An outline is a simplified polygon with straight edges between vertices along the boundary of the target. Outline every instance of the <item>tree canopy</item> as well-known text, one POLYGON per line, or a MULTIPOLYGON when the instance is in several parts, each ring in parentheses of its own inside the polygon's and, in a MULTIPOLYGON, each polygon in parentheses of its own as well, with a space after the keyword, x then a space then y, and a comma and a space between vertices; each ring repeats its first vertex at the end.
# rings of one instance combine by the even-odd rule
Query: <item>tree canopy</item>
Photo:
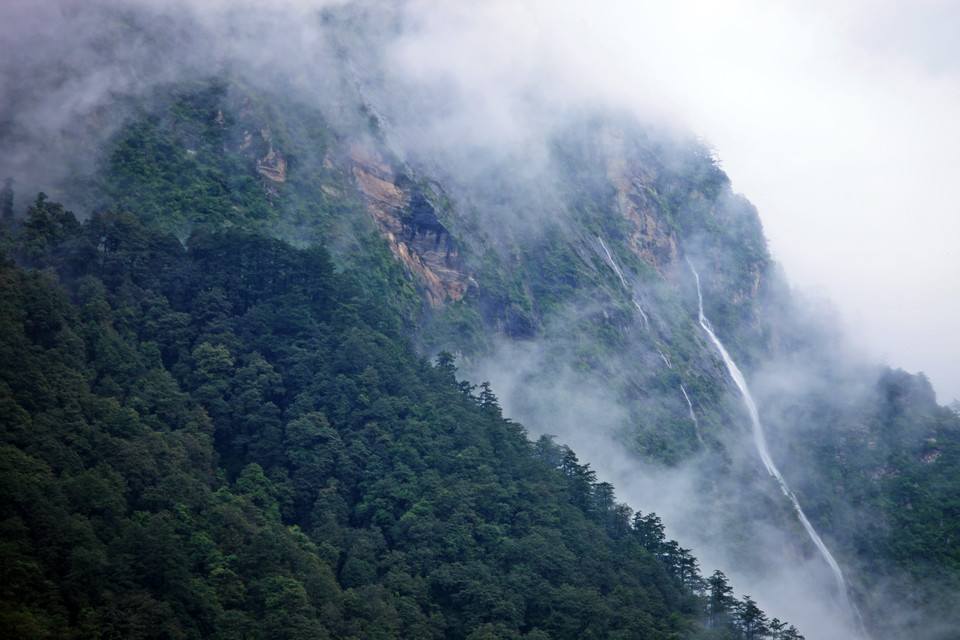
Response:
POLYGON ((770 628, 751 600, 724 604, 732 622, 722 629, 713 624, 712 597, 689 550, 665 539, 656 514, 633 514, 575 453, 547 436, 531 443, 522 426, 504 417, 492 387, 458 380, 452 355, 441 353, 434 364, 415 356, 391 310, 362 295, 350 275, 337 272, 323 247, 300 249, 255 233, 198 231, 184 244, 129 214, 98 213, 82 223, 40 194, 22 224, 10 224, 4 243, 8 256, 0 265, 0 481, 5 498, 0 508, 0 622, 14 637, 245 638, 609 638, 754 637, 770 628))

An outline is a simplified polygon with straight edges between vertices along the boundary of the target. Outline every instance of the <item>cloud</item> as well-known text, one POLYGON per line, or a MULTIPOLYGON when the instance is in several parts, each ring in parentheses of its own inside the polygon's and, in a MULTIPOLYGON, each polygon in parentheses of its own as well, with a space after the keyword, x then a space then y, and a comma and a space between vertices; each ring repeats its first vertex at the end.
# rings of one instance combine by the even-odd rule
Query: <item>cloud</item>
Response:
MULTIPOLYGON (((384 108, 389 108, 389 90, 413 93, 412 108, 397 115, 396 141, 400 148, 427 158, 452 145, 527 168, 517 181, 537 183, 548 156, 538 142, 570 112, 600 103, 687 126, 712 144, 737 189, 758 206, 773 253, 794 283, 823 291, 837 303, 854 339, 891 365, 927 372, 944 402, 960 396, 960 297, 960 253, 956 246, 960 231, 960 60, 949 27, 960 21, 960 9, 948 0, 763 3, 757 0, 652 2, 541 0, 454 3, 422 0, 398 5, 363 4, 374 13, 386 5, 382 21, 384 108)), ((50 156, 75 156, 81 125, 100 106, 175 77, 229 65, 264 83, 281 79, 320 100, 335 102, 340 78, 330 72, 331 46, 319 26, 319 12, 345 2, 292 0, 266 5, 254 1, 142 2, 134 6, 115 0, 11 0, 0 7, 3 42, 0 130, 8 146, 0 168, 17 178, 20 194, 40 185, 28 178, 51 170, 50 156)), ((473 163, 450 164, 470 178, 497 173, 497 164, 473 163)), ((105 135, 117 122, 100 122, 105 135)))
POLYGON ((401 143, 409 150, 430 139, 524 158, 531 168, 544 161, 537 145, 543 133, 569 112, 601 104, 688 128, 712 144, 736 188, 758 206, 774 257, 785 265, 788 278, 804 287, 825 292, 838 306, 851 335, 878 358, 930 376, 944 403, 960 395, 960 373, 953 364, 960 359, 960 301, 950 293, 960 289, 960 255, 954 245, 960 234, 960 153, 960 60, 947 27, 960 21, 960 10, 951 2, 785 2, 683 0, 671 3, 601 1, 588 5, 567 0, 552 1, 447 3, 424 0, 408 4, 402 15, 406 30, 391 51, 393 77, 422 93, 413 135, 401 143))
MULTIPOLYGON (((519 192, 536 183, 535 200, 549 203, 548 154, 543 140, 571 114, 602 104, 693 130, 712 144, 736 187, 757 205, 774 254, 794 282, 825 291, 841 309, 854 336, 895 365, 927 372, 945 400, 960 395, 960 256, 955 245, 960 234, 960 58, 946 25, 956 25, 959 11, 952 2, 786 2, 682 0, 671 2, 504 0, 457 2, 421 0, 405 3, 365 3, 355 9, 377 13, 375 50, 352 49, 359 62, 373 60, 360 79, 389 116, 391 138, 408 160, 439 158, 435 165, 468 181, 504 179, 519 192)), ((227 1, 13 0, 0 4, 1 43, 0 133, 7 144, 0 168, 26 183, 76 151, 98 106, 115 104, 172 79, 230 68, 259 83, 283 82, 328 105, 337 102, 340 77, 331 61, 347 41, 331 42, 322 28, 321 10, 343 6, 343 1, 227 1)), ((580 401, 563 412, 535 412, 504 395, 506 413, 571 443, 584 462, 603 461, 603 470, 636 508, 661 511, 668 523, 688 517, 681 506, 697 492, 686 474, 636 470, 636 460, 577 426, 588 423, 614 432, 623 412, 602 390, 578 382, 580 401)), ((535 406, 553 406, 570 397, 563 385, 533 390, 535 406)), ((696 549, 706 566, 727 566, 730 557, 708 545, 696 549)), ((755 594, 779 592, 747 576, 735 581, 755 594)), ((509 371, 486 374, 499 390, 512 388, 509 371)), ((535 354, 512 354, 513 362, 539 363, 535 354)), ((101 123, 105 135, 119 121, 101 123)), ((806 600, 787 594, 784 602, 806 600)))
MULTIPOLYGON (((786 531, 772 525, 768 509, 780 499, 779 491, 765 479, 747 434, 728 434, 727 450, 731 470, 721 471, 709 452, 671 468, 637 459, 618 434, 628 416, 612 387, 595 378, 557 364, 556 353, 543 344, 504 342, 492 356, 467 368, 466 374, 473 380, 489 380, 498 391, 503 413, 523 423, 534 439, 545 433, 556 436, 557 443, 571 446, 582 463, 590 463, 601 481, 611 482, 616 488, 617 499, 644 513, 656 512, 664 521, 668 538, 676 538, 682 547, 692 547, 704 576, 720 568, 727 576, 738 597, 750 593, 769 616, 794 623, 807 637, 822 640, 844 640, 856 636, 849 614, 840 608, 831 571, 815 551, 802 555, 797 541, 805 538, 802 530, 786 531), (765 493, 773 502, 752 503, 765 493), (751 477, 755 487, 744 486, 743 480, 751 477)), ((790 520, 788 512, 779 514, 790 520)))
POLYGON ((256 84, 285 83, 307 89, 313 97, 329 95, 336 84, 331 78, 329 61, 333 55, 319 28, 321 9, 342 4, 334 1, 284 1, 267 5, 248 0, 226 1, 149 0, 133 4, 119 0, 11 0, 0 5, 0 131, 5 147, 0 160, 0 171, 15 178, 18 194, 26 195, 41 189, 55 191, 61 180, 75 179, 94 168, 98 143, 108 138, 124 121, 129 109, 149 96, 153 89, 171 82, 211 76, 227 68, 256 84))
POLYGON ((960 338, 954 328, 960 324, 960 254, 955 246, 960 233, 960 118, 960 58, 943 26, 957 24, 960 11, 949 2, 864 2, 766 3, 750 0, 719 3, 695 0, 668 3, 605 1, 589 4, 532 0, 522 3, 497 1, 468 4, 417 2, 408 16, 415 27, 401 41, 396 71, 423 85, 443 83, 460 102, 438 125, 444 137, 467 136, 464 143, 504 147, 529 145, 558 112, 594 104, 613 106, 686 126, 711 143, 736 188, 758 206, 774 257, 785 265, 788 278, 804 287, 823 291, 837 303, 851 335, 880 359, 930 376, 944 403, 960 395, 960 338))

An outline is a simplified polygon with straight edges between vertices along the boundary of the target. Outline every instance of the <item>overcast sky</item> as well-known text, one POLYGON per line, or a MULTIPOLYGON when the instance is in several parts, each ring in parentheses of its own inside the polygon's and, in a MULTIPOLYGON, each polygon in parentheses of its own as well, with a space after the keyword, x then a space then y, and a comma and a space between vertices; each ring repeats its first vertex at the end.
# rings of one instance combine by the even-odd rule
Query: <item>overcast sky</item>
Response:
POLYGON ((794 285, 834 302, 851 337, 880 361, 930 376, 943 405, 960 395, 960 154, 960 1, 814 0, 770 3, 759 0, 675 0, 669 3, 626 0, 496 0, 454 4, 419 1, 424 24, 407 50, 399 48, 397 61, 426 74, 470 78, 475 87, 472 99, 493 114, 515 112, 516 104, 494 102, 536 76, 547 99, 565 103, 574 96, 630 108, 643 115, 655 111, 689 127, 713 146, 735 189, 757 205, 773 253, 794 285), (497 95, 490 87, 508 88, 497 95))
MULTIPOLYGON (((643 118, 655 112, 680 122, 711 144, 737 190, 757 205, 773 253, 794 284, 829 298, 839 308, 850 335, 880 360, 930 377, 943 404, 960 395, 960 199, 960 0, 671 0, 409 0, 410 33, 389 52, 398 74, 429 82, 444 76, 459 84, 465 122, 446 122, 440 138, 476 136, 465 143, 523 147, 531 129, 548 117, 542 106, 597 102, 635 110, 643 118)), ((311 71, 305 16, 320 6, 341 0, 283 0, 278 11, 263 11, 253 0, 206 0, 198 2, 153 1, 156 10, 180 4, 223 30, 249 60, 261 54, 223 15, 253 15, 259 28, 283 35, 283 58, 311 71)), ((12 53, 5 64, 17 69, 17 56, 44 59, 44 50, 69 67, 70 56, 60 54, 54 39, 39 47, 31 41, 58 32, 69 41, 86 13, 78 0, 10 0, 0 4, 12 53), (71 8, 57 22, 57 6, 71 8)), ((84 94, 95 94, 104 77, 124 76, 122 66, 115 74, 82 74, 84 94)))
MULTIPOLYGON (((452 146, 486 145, 507 155, 535 145, 533 131, 582 102, 632 109, 643 119, 655 113, 693 130, 711 144, 736 189, 758 206, 772 252, 794 284, 829 297, 840 310, 850 336, 889 365, 928 373, 943 404, 960 395, 960 193, 960 0, 782 0, 408 0, 409 31, 387 52, 397 78, 435 90, 438 77, 456 85, 456 104, 447 104, 443 90, 422 100, 442 102, 413 127, 433 127, 410 135, 452 146)), ((0 60, 0 106, 17 115, 13 131, 42 143, 26 145, 40 158, 55 153, 60 123, 81 116, 121 85, 131 91, 176 74, 192 60, 187 46, 157 54, 137 32, 120 39, 116 30, 126 22, 104 23, 86 0, 0 0, 0 37, 6 56, 0 60), (54 93, 42 77, 44 73, 65 78, 54 93)), ((147 23, 189 7, 193 22, 220 36, 192 44, 201 63, 208 46, 224 59, 236 59, 255 76, 286 70, 293 79, 325 92, 317 71, 329 63, 313 21, 316 7, 341 0, 142 0, 147 23)), ((579 413, 564 405, 575 447, 585 459, 624 477, 611 478, 634 505, 655 503, 656 497, 635 500, 645 490, 663 494, 664 482, 642 482, 629 460, 613 464, 605 442, 579 427, 597 416, 596 407, 611 406, 604 395, 592 406, 578 389, 579 413)), ((806 615, 794 620, 816 630, 818 616, 806 615)), ((706 566, 711 552, 697 549, 706 566)))
POLYGON ((954 0, 887 1, 847 0, 789 2, 681 0, 669 3, 642 3, 608 0, 599 2, 544 3, 536 10, 547 15, 552 38, 570 43, 570 55, 581 60, 583 69, 600 66, 593 83, 612 98, 639 105, 650 103, 678 117, 713 145, 735 188, 758 206, 771 248, 794 284, 825 296, 836 304, 852 337, 889 364, 929 375, 943 404, 960 397, 960 85, 960 4, 954 0))

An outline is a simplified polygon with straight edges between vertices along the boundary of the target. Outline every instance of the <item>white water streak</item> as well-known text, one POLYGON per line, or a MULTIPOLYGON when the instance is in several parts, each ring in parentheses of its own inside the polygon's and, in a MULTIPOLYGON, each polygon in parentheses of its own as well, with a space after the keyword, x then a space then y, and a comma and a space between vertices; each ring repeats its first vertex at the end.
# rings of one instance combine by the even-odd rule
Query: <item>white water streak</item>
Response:
POLYGON ((642 318, 644 322, 644 324, 649 325, 649 321, 648 318, 642 308, 640 304, 634 300, 633 301, 633 302, 636 307, 641 315, 642 318))
POLYGON ((618 266, 614 260, 609 250, 602 239, 603 238, 598 237, 601 246, 606 254, 608 260, 611 267, 619 278, 622 284, 625 288, 629 288, 618 266))
MULTIPOLYGON (((609 264, 620 280, 622 284, 627 290, 632 292, 632 288, 627 283, 620 269, 602 238, 598 236, 597 238, 606 255, 609 264)), ((649 326, 649 321, 647 316, 639 303, 635 299, 631 298, 632 302, 638 310, 642 318, 645 325, 649 326)))
POLYGON ((703 441, 700 431, 699 424, 698 420, 694 412, 691 401, 687 393, 683 384, 681 384, 680 388, 688 406, 690 416, 694 423, 695 431, 698 441, 702 443, 703 441))
POLYGON ((743 375, 721 342, 714 333, 710 323, 704 314, 699 275, 691 262, 687 259, 688 264, 695 277, 697 287, 699 323, 720 353, 728 371, 741 393, 751 419, 754 444, 768 473, 776 479, 782 492, 790 501, 805 531, 831 569, 846 611, 848 611, 860 630, 863 627, 859 612, 849 598, 847 586, 840 567, 808 519, 770 456, 756 406, 743 375))

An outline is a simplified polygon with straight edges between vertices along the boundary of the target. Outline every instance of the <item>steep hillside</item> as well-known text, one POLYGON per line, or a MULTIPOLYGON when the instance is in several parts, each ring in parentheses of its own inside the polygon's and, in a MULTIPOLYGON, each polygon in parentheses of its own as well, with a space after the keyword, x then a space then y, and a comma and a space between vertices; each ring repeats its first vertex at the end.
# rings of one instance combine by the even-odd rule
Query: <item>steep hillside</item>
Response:
POLYGON ((104 0, 84 19, 79 50, 52 65, 53 40, 22 73, 23 90, 4 104, 0 129, 13 181, 0 194, 3 219, 3 379, 6 572, 3 619, 23 634, 200 637, 630 637, 754 637, 767 626, 751 598, 733 599, 723 573, 702 580, 690 551, 667 539, 662 526, 744 587, 826 638, 848 638, 865 628, 871 638, 949 638, 960 625, 956 489, 960 418, 937 403, 925 378, 861 362, 832 323, 789 287, 768 252, 757 210, 736 192, 708 146, 673 127, 583 101, 559 108, 537 92, 484 112, 444 79, 412 82, 401 68, 403 38, 421 25, 405 23, 404 3, 347 2, 308 12, 228 12, 221 24, 181 6, 121 10, 104 0), (115 85, 54 110, 86 77, 74 60, 123 61, 144 74, 134 83, 112 66, 115 85), (781 485, 758 451, 756 427, 709 327, 745 374, 781 485), (851 609, 791 500, 790 491, 847 577, 851 609), (636 515, 614 500, 612 480, 635 507, 664 516, 636 515), (116 27, 115 40, 100 38, 100 23, 116 27), (24 192, 20 185, 40 185, 54 197, 24 192), (155 634, 160 618, 176 621, 155 634))
MULTIPOLYGON (((267 230, 283 238, 299 227, 299 243, 323 237, 368 299, 384 306, 380 322, 415 339, 422 351, 448 350, 460 354, 467 369, 495 380, 506 370, 520 371, 497 384, 513 410, 540 433, 558 432, 575 440, 539 393, 604 387, 604 400, 617 408, 612 420, 600 414, 579 429, 618 444, 641 460, 675 465, 694 458, 701 467, 697 488, 702 494, 685 517, 716 522, 729 533, 722 541, 732 557, 763 573, 770 561, 747 550, 765 545, 763 527, 776 526, 788 532, 781 542, 802 557, 816 558, 786 503, 763 478, 744 433, 745 416, 738 391, 697 324, 689 259, 703 272, 705 310, 726 342, 749 368, 763 371, 764 363, 801 354, 808 370, 833 372, 835 389, 852 383, 828 352, 833 338, 791 318, 791 298, 771 269, 755 210, 734 194, 712 158, 695 144, 683 145, 619 118, 591 118, 559 131, 552 146, 556 188, 542 205, 551 209, 550 224, 520 232, 508 226, 483 225, 483 196, 471 195, 471 209, 461 208, 449 193, 468 192, 470 185, 444 185, 395 160, 371 138, 351 139, 325 124, 311 134, 332 141, 315 153, 326 176, 319 184, 299 174, 315 172, 314 165, 276 141, 251 154, 223 140, 248 140, 252 106, 268 99, 225 81, 172 89, 166 101, 155 98, 152 112, 125 125, 104 161, 99 184, 86 186, 86 196, 114 208, 144 209, 142 218, 183 235, 192 229, 194 240, 224 227, 267 230), (264 156, 287 157, 284 181, 262 171, 264 156), (192 176, 178 197, 167 176, 192 176), (205 137, 217 140, 204 153, 193 149, 205 137), (259 213, 252 216, 240 203, 262 203, 259 213)), ((814 522, 850 561, 861 603, 883 609, 887 600, 874 594, 878 584, 921 605, 954 574, 906 553, 890 522, 908 517, 877 484, 900 473, 877 448, 875 429, 864 428, 853 440, 834 422, 785 416, 786 410, 822 413, 831 396, 822 389, 803 398, 776 388, 766 395, 770 408, 773 447, 814 522), (865 508, 876 513, 868 519, 848 515, 865 508), (822 480, 840 475, 848 485, 822 480)), ((45 259, 53 241, 59 248, 74 225, 55 207, 43 217, 44 201, 37 201, 15 253, 21 260, 72 264, 78 252, 45 259)), ((256 123, 259 131, 280 130, 304 140, 303 113, 290 125, 276 112, 256 123)), ((862 422, 890 421, 868 393, 850 413, 862 422)), ((927 436, 916 458, 928 473, 943 468, 927 436)), ((902 428, 931 434, 939 428, 905 421, 902 428)), ((941 537, 912 543, 941 549, 951 539, 941 537)), ((941 410, 939 421, 954 434, 955 416, 941 410)), ((218 262, 246 254, 242 248, 216 254, 218 262)), ((106 234, 92 246, 110 247, 106 234)), ((219 464, 239 470, 227 455, 219 464)), ((699 541, 715 539, 706 529, 699 541)))
MULTIPOLYGON (((0 404, 3 414, 1 478, 5 499, 0 515, 4 570, 0 620, 10 637, 236 638, 349 638, 362 637, 493 638, 748 637, 768 620, 749 597, 737 601, 721 572, 704 581, 689 550, 666 538, 660 519, 615 502, 614 488, 549 436, 531 443, 521 425, 505 418, 488 383, 477 387, 456 378, 451 355, 442 353, 434 366, 412 354, 389 307, 363 294, 351 277, 337 274, 323 248, 300 249, 250 232, 195 232, 186 245, 127 214, 96 214, 81 225, 62 206, 39 197, 21 221, 6 221, 4 245, 28 270, 6 261, 0 267, 0 404)), ((776 622, 784 638, 800 638, 794 629, 776 622)))

